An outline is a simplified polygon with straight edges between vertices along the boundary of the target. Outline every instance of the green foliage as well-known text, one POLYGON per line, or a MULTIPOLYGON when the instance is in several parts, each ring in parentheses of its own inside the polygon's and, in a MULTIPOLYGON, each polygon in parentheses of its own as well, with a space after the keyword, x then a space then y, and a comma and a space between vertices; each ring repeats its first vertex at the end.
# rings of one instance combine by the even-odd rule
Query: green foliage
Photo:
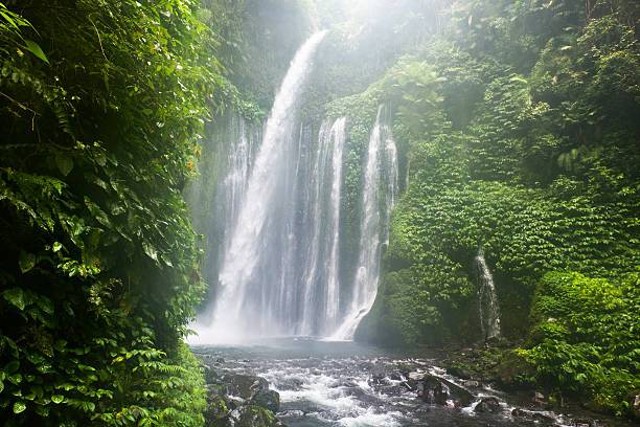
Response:
POLYGON ((583 395, 592 399, 594 406, 621 414, 631 412, 628 395, 640 387, 640 342, 638 334, 640 323, 637 313, 640 308, 640 276, 636 273, 623 276, 619 280, 592 279, 577 273, 548 273, 537 288, 532 311, 534 325, 529 345, 519 352, 535 366, 539 380, 555 386, 561 391, 583 395))
POLYGON ((580 2, 491 2, 473 0, 457 2, 445 37, 453 41, 431 40, 411 56, 400 59, 376 85, 376 99, 387 101, 395 114, 394 133, 408 160, 403 172, 409 183, 392 219, 390 244, 385 256, 386 273, 368 328, 405 343, 441 341, 453 336, 466 341, 477 338, 474 257, 482 246, 496 279, 503 318, 503 333, 520 338, 528 329, 527 319, 520 314, 528 309, 536 282, 549 271, 575 271, 595 277, 616 278, 636 269, 640 262, 640 233, 637 218, 639 204, 637 135, 640 131, 637 63, 640 59, 636 23, 630 24, 629 16, 638 16, 638 8, 627 2, 595 2, 589 10, 580 2))
POLYGON ((196 17, 201 13, 195 2, 187 0, 147 1, 57 1, 44 3, 36 0, 23 2, 3 1, 0 23, 0 121, 3 131, 0 137, 0 233, 2 243, 0 269, 0 419, 3 425, 155 425, 194 426, 203 424, 204 401, 201 374, 195 361, 181 342, 204 288, 198 272, 199 254, 180 190, 194 171, 200 137, 210 110, 219 111, 229 104, 229 86, 215 57, 216 43, 210 30, 196 17))

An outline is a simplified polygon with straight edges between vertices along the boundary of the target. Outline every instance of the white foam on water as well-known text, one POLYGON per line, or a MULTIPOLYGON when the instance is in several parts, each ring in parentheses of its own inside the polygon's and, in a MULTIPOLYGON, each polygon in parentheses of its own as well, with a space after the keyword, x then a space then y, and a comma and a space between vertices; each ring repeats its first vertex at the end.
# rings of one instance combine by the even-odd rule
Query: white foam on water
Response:
POLYGON ((340 425, 346 427, 396 427, 401 425, 399 419, 404 418, 401 413, 396 411, 383 413, 376 412, 376 408, 367 408, 360 414, 354 417, 346 417, 339 420, 340 425))

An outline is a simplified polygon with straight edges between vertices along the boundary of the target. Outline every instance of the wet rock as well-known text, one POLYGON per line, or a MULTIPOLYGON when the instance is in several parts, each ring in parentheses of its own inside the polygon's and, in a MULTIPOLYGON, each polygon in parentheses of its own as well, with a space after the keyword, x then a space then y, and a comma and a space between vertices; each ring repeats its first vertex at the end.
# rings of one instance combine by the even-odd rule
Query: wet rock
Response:
POLYGON ((222 384, 207 384, 206 386, 207 394, 213 396, 217 395, 221 396, 225 394, 226 392, 226 387, 222 384))
POLYGON ((547 403, 545 396, 541 392, 535 391, 531 401, 534 406, 539 407, 544 407, 548 404, 547 403))
POLYGON ((260 406, 269 410, 273 412, 278 412, 280 405, 280 397, 279 393, 273 390, 266 390, 262 389, 257 391, 251 400, 250 403, 254 405, 260 406))
POLYGON ((204 365, 205 375, 205 380, 206 384, 215 384, 219 383, 220 379, 220 376, 216 370, 210 366, 206 365, 204 365))
POLYGON ((292 409, 290 410, 286 410, 278 413, 278 417, 279 416, 283 418, 300 418, 306 416, 305 412, 301 410, 296 409, 292 409))
POLYGON ((597 421, 588 419, 576 419, 574 420, 573 421, 573 427, 598 427, 598 425, 597 421))
POLYGON ((246 404, 247 402, 246 400, 240 397, 236 396, 224 396, 228 403, 229 408, 231 409, 235 409, 242 406, 246 404))
POLYGON ((422 380, 425 376, 426 374, 423 372, 411 372, 407 375, 410 380, 417 381, 422 380))
POLYGON ((522 418, 536 422, 545 423, 555 423, 557 418, 556 414, 551 411, 533 411, 520 408, 514 408, 511 413, 512 417, 522 418))
POLYGON ((481 399, 475 407, 474 410, 477 413, 501 413, 502 409, 500 402, 496 397, 486 397, 481 399))
POLYGON ((263 378, 255 376, 227 373, 221 379, 226 386, 228 395, 237 396, 245 400, 250 400, 255 394, 261 390, 268 390, 268 382, 263 378))
POLYGON ((281 390, 285 390, 298 391, 301 389, 304 382, 302 380, 295 378, 291 378, 287 379, 283 379, 279 380, 278 385, 278 389, 281 390))
POLYGON ((383 387, 380 389, 378 391, 388 396, 400 396, 410 391, 416 391, 415 388, 411 388, 406 382, 404 382, 397 384, 383 387))
POLYGON ((557 416, 554 412, 550 411, 534 411, 532 412, 533 416, 532 418, 534 421, 550 423, 555 423, 558 417, 557 416))
POLYGON ((426 403, 448 406, 450 400, 456 407, 469 405, 473 400, 473 395, 463 388, 447 380, 427 374, 418 382, 417 387, 418 396, 426 403))
POLYGON ((458 362, 447 368, 447 371, 449 374, 462 379, 469 379, 473 377, 473 373, 472 369, 462 363, 458 362))
POLYGON ((366 394, 365 391, 356 385, 357 386, 345 387, 342 389, 342 393, 346 396, 350 396, 360 400, 364 399, 366 394))
POLYGON ((462 384, 464 387, 475 388, 479 388, 481 385, 482 384, 478 381, 472 380, 465 380, 467 381, 463 381, 462 384))
POLYGON ((511 414, 513 417, 522 418, 526 417, 528 411, 526 411, 521 408, 514 408, 511 412, 511 414))
POLYGON ((254 405, 247 405, 234 409, 229 415, 230 425, 234 427, 284 427, 282 423, 278 420, 272 412, 262 407, 254 405))
POLYGON ((217 395, 207 395, 207 404, 206 409, 204 414, 206 422, 206 427, 211 427, 216 426, 220 424, 222 420, 226 418, 231 408, 229 408, 228 403, 224 397, 217 395))

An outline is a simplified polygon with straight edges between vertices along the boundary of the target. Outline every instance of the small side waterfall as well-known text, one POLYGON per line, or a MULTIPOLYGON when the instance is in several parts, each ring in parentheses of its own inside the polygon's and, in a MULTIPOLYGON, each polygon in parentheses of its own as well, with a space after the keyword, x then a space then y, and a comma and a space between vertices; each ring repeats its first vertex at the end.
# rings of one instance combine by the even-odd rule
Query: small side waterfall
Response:
POLYGON ((495 285, 493 277, 485 259, 483 249, 480 248, 478 254, 475 258, 475 263, 477 271, 478 287, 478 303, 481 328, 483 339, 486 340, 500 336, 501 332, 500 325, 500 313, 495 285))
POLYGON ((370 310, 376 298, 380 272, 380 260, 382 253, 382 246, 388 243, 388 226, 390 213, 396 197, 398 176, 397 157, 396 146, 388 126, 383 123, 382 116, 383 107, 380 105, 370 138, 367 155, 362 195, 362 211, 360 231, 359 253, 357 271, 347 312, 340 327, 332 335, 332 339, 347 340, 352 339, 361 320, 370 310))

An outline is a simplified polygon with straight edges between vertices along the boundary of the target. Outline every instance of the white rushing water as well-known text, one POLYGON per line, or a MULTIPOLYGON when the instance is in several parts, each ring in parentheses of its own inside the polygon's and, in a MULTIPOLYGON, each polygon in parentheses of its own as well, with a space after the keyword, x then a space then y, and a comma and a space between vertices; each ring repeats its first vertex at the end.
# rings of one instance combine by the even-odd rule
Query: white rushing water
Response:
POLYGON ((217 283, 211 296, 214 303, 203 312, 193 326, 198 335, 189 339, 191 344, 247 342, 261 337, 294 336, 330 337, 339 340, 350 340, 363 317, 370 309, 376 297, 382 248, 387 242, 389 215, 397 192, 397 155, 394 141, 380 106, 371 135, 363 168, 359 250, 357 256, 345 258, 357 264, 355 279, 346 281, 340 275, 354 267, 343 264, 345 257, 341 256, 341 218, 344 154, 347 137, 347 117, 323 121, 316 138, 313 128, 298 123, 300 98, 313 65, 314 54, 326 33, 314 34, 296 53, 275 100, 259 146, 253 143, 253 132, 241 121, 234 144, 219 155, 227 157, 227 163, 220 173, 225 176, 222 187, 216 190, 216 204, 223 206, 222 213, 212 218, 212 231, 208 230, 210 273, 207 277, 210 282, 217 283))
MULTIPOLYGON (((235 376, 250 376, 241 382, 257 384, 258 376, 267 381, 269 389, 279 393, 279 407, 275 415, 285 425, 292 427, 415 427, 419 426, 448 427, 554 427, 588 425, 592 426, 631 427, 627 422, 596 421, 586 414, 576 413, 568 416, 533 407, 521 394, 512 396, 478 380, 464 380, 451 375, 438 364, 438 360, 424 357, 424 351, 408 354, 374 348, 351 342, 331 342, 308 339, 284 338, 276 340, 263 340, 253 346, 195 347, 194 351, 209 369, 207 377, 214 389, 225 393, 226 384, 235 376)), ((236 404, 242 405, 242 401, 234 400, 236 404)))
MULTIPOLYGON (((236 218, 224 224, 232 230, 223 249, 223 255, 218 275, 219 288, 212 321, 202 321, 207 318, 202 316, 194 326, 199 335, 190 342, 197 343, 231 341, 254 336, 290 334, 295 322, 297 302, 300 298, 290 286, 296 279, 296 271, 290 267, 296 264, 298 253, 296 245, 296 196, 298 175, 303 172, 299 162, 299 148, 297 144, 303 141, 303 131, 296 140, 296 126, 298 102, 312 67, 314 55, 326 32, 319 32, 310 37, 297 52, 276 96, 272 110, 265 127, 263 138, 241 197, 236 218), (292 317, 287 320, 284 316, 291 312, 292 317)), ((228 175, 228 180, 235 180, 233 164, 228 175)), ((235 205, 235 195, 229 195, 228 203, 235 205)))
POLYGON ((481 247, 475 259, 478 279, 478 301, 480 324, 483 337, 484 340, 497 337, 501 335, 500 322, 500 312, 494 280, 485 258, 483 249, 481 247))
POLYGON ((380 261, 383 244, 387 244, 389 216, 395 200, 397 189, 398 174, 396 146, 389 128, 385 123, 382 117, 383 107, 380 105, 370 138, 367 155, 362 195, 362 211, 358 262, 357 271, 348 310, 339 328, 332 334, 331 339, 348 340, 352 339, 359 324, 364 317, 370 310, 376 298, 380 272, 380 261))
POLYGON ((311 183, 310 192, 305 199, 306 211, 309 215, 307 224, 312 231, 307 258, 303 275, 303 296, 301 322, 295 329, 295 335, 309 336, 327 333, 336 327, 340 301, 339 258, 340 234, 340 208, 342 181, 343 149, 346 138, 346 117, 332 121, 325 121, 321 126, 315 158, 308 177, 311 183))

